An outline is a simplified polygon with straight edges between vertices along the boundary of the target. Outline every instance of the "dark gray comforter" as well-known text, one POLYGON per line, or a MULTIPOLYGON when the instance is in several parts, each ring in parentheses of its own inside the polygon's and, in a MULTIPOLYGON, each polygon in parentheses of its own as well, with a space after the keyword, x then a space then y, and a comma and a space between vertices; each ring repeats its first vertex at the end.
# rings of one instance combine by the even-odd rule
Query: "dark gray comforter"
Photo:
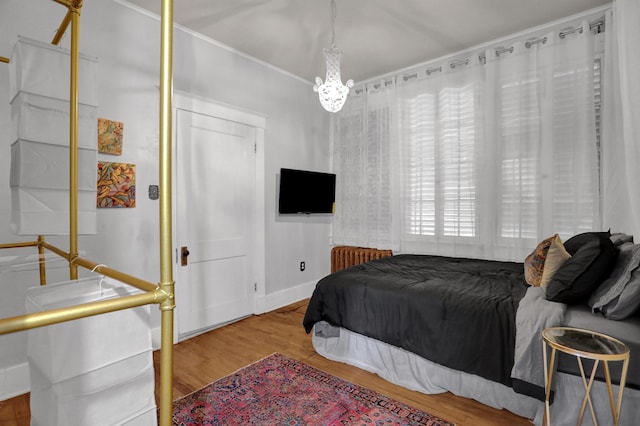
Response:
POLYGON ((306 331, 310 332, 314 324, 321 320, 408 350, 443 366, 473 374, 511 387, 516 333, 515 317, 518 305, 526 290, 523 278, 523 264, 519 263, 418 255, 398 255, 349 268, 323 278, 317 285, 309 304, 303 323, 306 331))

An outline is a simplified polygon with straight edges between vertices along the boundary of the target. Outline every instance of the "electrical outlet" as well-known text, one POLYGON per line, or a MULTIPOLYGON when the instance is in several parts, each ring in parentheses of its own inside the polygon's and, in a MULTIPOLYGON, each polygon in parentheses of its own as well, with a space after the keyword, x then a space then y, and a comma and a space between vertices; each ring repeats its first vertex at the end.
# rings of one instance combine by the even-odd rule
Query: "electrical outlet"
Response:
POLYGON ((306 267, 306 265, 304 261, 301 261, 300 264, 300 271, 304 271, 306 267))

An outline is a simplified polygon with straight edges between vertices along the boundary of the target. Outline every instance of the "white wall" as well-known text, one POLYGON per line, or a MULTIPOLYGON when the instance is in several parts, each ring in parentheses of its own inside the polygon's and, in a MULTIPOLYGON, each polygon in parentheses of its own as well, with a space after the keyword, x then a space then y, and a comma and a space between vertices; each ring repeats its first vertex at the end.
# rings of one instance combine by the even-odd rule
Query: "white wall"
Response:
MULTIPOLYGON (((281 167, 328 171, 330 166, 329 137, 329 116, 320 106, 311 84, 177 28, 174 34, 174 89, 251 111, 267 117, 265 133, 265 232, 266 270, 264 307, 271 308, 309 296, 313 284, 329 272, 329 218, 284 218, 277 215, 277 175, 281 167), (306 261, 306 272, 299 272, 299 261, 306 261)), ((79 237, 79 247, 87 258, 153 282, 159 281, 159 242, 158 201, 148 200, 147 187, 158 183, 158 162, 159 19, 114 0, 86 1, 81 14, 80 52, 98 58, 98 116, 124 122, 123 155, 118 157, 99 155, 98 160, 136 163, 137 202, 134 209, 98 209, 98 235, 79 237)), ((9 57, 17 34, 49 43, 66 10, 52 1, 3 0, 0 4, 0 56, 9 57)), ((14 235, 10 228, 10 191, 9 187, 10 145, 9 73, 7 64, 0 64, 0 145, 0 200, 0 243, 31 240, 36 237, 14 235)), ((22 361, 23 338, 0 336, 0 398, 19 393, 19 373, 13 368, 22 361), (8 345, 14 348, 9 355, 8 345)), ((0 297, 0 318, 9 312, 7 303, 21 305, 26 284, 22 282, 9 284, 0 275, 0 291, 9 293, 0 297)), ((47 237, 48 241, 68 249, 68 239, 64 237, 47 237)), ((152 308, 154 325, 158 326, 157 308, 152 308)), ((62 41, 62 47, 68 47, 70 35, 62 41)))

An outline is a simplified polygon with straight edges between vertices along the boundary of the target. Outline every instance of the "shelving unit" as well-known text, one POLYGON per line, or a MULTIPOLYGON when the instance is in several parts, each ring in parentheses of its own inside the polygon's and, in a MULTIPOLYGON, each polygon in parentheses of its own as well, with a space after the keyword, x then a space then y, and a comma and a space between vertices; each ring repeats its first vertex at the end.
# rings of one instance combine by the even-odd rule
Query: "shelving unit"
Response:
MULTIPOLYGON (((69 114, 70 119, 69 134, 69 252, 48 244, 41 235, 36 241, 0 244, 0 249, 36 247, 40 256, 40 280, 42 285, 46 284, 46 271, 43 252, 49 251, 65 259, 69 265, 69 277, 71 281, 77 280, 79 266, 140 290, 130 294, 67 306, 51 306, 44 310, 8 318, 0 319, 0 335, 116 312, 158 303, 161 312, 160 401, 159 422, 161 426, 169 426, 171 422, 173 369, 173 321, 175 305, 172 260, 171 223, 172 219, 171 204, 171 137, 172 127, 171 108, 173 72, 172 68, 173 46, 173 0, 162 0, 161 26, 160 91, 160 267, 160 284, 154 284, 81 257, 78 253, 78 116, 79 112, 78 91, 78 33, 82 0, 53 0, 68 9, 52 42, 56 46, 69 26, 71 27, 69 114)), ((1 63, 9 62, 8 58, 0 57, 1 63)))

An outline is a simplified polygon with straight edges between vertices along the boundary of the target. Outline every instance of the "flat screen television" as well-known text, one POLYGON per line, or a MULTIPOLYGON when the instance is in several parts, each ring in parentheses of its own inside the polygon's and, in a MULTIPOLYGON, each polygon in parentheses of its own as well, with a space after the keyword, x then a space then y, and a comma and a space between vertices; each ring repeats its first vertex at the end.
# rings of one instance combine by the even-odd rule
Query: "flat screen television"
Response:
POLYGON ((311 171, 282 168, 280 172, 279 199, 279 214, 305 214, 332 213, 335 199, 335 191, 336 175, 331 173, 326 173, 311 171))

